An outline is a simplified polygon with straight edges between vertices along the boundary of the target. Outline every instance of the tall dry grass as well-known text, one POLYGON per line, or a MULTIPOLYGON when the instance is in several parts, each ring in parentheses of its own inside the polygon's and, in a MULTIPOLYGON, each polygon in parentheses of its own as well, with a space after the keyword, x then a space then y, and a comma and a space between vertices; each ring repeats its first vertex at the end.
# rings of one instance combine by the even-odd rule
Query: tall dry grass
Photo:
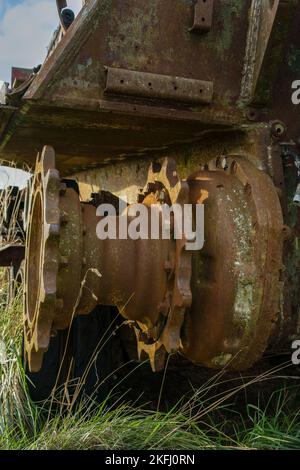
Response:
POLYGON ((300 388, 296 380, 292 390, 284 389, 272 394, 267 406, 261 407, 258 399, 257 405, 248 406, 242 414, 232 408, 232 398, 254 384, 272 380, 276 377, 284 375, 283 365, 265 372, 257 377, 250 377, 241 384, 232 379, 231 387, 222 370, 198 387, 191 398, 181 401, 167 412, 154 411, 126 402, 126 394, 113 400, 115 391, 101 404, 95 403, 91 397, 82 401, 75 407, 56 407, 49 411, 49 402, 37 404, 32 402, 28 393, 25 374, 21 359, 22 331, 22 293, 20 289, 13 302, 7 302, 5 294, 5 280, 1 279, 0 321, 0 449, 112 449, 116 450, 129 449, 164 449, 192 450, 200 449, 300 449, 300 423, 299 408, 288 412, 288 404, 291 393, 299 392, 300 388), (214 418, 216 411, 222 412, 223 422, 215 423, 214 418), (222 390, 222 382, 226 383, 226 389, 222 390), (216 383, 219 390, 216 394, 216 383))

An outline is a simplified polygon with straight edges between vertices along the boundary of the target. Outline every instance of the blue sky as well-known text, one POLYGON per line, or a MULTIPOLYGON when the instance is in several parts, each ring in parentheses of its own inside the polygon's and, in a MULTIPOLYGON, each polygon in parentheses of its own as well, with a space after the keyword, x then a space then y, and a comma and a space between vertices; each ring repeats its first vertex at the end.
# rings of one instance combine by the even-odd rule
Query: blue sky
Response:
POLYGON ((17 4, 20 3, 20 0, 0 0, 0 15, 2 16, 4 12, 8 7, 12 7, 17 4))
MULTIPOLYGON (((58 24, 58 19, 55 0, 0 0, 0 82, 2 80, 10 82, 11 66, 28 67, 30 68, 42 63, 45 57, 47 45, 49 44, 52 34, 58 24)), ((81 5, 81 0, 69 0, 68 5, 78 13, 81 5)))

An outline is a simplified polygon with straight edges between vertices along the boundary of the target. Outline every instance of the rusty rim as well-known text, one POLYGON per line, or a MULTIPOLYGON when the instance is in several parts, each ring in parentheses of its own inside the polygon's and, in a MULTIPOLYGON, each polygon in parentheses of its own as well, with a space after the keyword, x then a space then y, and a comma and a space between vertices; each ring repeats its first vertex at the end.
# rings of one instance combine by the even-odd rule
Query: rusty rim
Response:
POLYGON ((43 150, 42 154, 37 157, 36 170, 32 191, 29 230, 29 235, 26 246, 25 290, 24 313, 24 326, 25 348, 29 367, 31 371, 38 371, 41 367, 44 352, 48 349, 56 303, 56 281, 58 265, 58 249, 60 224, 59 205, 59 189, 60 185, 59 174, 54 168, 55 156, 53 148, 46 146, 43 150))
POLYGON ((244 158, 236 156, 226 156, 210 161, 205 170, 198 172, 189 179, 191 199, 196 203, 202 201, 205 205, 205 243, 203 251, 198 255, 194 255, 192 288, 193 292, 193 304, 184 327, 183 353, 195 362, 214 368, 227 367, 240 370, 248 368, 260 358, 267 346, 281 309, 281 280, 283 228, 282 212, 276 188, 268 175, 258 169, 244 158))
POLYGON ((27 263, 26 270, 27 287, 26 298, 26 310, 28 313, 29 324, 32 325, 36 315, 36 311, 40 294, 41 284, 41 277, 40 277, 42 261, 43 231, 42 202, 42 196, 40 191, 37 191, 34 198, 32 210, 32 222, 30 225, 28 239, 28 250, 31 254, 30 263, 27 263))

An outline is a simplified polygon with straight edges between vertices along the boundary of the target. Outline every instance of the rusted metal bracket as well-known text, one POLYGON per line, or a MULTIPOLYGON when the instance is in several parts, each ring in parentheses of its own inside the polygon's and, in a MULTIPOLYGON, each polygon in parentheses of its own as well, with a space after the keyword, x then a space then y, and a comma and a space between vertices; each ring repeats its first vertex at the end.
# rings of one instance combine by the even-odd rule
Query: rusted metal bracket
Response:
POLYGON ((194 23, 190 31, 192 32, 209 31, 212 26, 213 12, 214 0, 197 0, 194 9, 194 23))
POLYGON ((126 70, 124 69, 107 67, 107 78, 105 92, 108 94, 119 94, 146 98, 151 99, 169 100, 189 103, 206 104, 211 103, 213 94, 213 82, 171 76, 149 73, 126 70))

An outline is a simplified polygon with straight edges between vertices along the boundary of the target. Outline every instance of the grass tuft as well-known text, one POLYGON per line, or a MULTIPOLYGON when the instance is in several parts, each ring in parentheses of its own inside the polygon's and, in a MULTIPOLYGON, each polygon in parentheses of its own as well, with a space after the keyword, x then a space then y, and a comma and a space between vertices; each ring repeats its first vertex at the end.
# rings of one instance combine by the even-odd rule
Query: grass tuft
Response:
POLYGON ((112 397, 101 404, 84 401, 70 410, 59 408, 45 412, 48 404, 36 404, 31 401, 27 390, 25 373, 22 365, 21 354, 22 330, 21 322, 22 312, 22 292, 11 303, 6 299, 4 278, 0 278, 0 287, 2 291, 0 306, 0 449, 13 450, 20 449, 43 450, 64 449, 161 450, 234 449, 300 449, 300 410, 295 405, 294 398, 299 392, 298 381, 293 387, 283 388, 271 395, 266 405, 261 405, 259 393, 257 397, 257 404, 251 404, 240 410, 236 410, 233 404, 234 399, 238 394, 245 393, 248 386, 259 385, 263 382, 270 381, 283 372, 281 366, 242 381, 225 378, 224 371, 219 372, 196 388, 189 399, 181 400, 168 413, 154 410, 124 402, 125 398, 120 397, 113 402, 112 397))

